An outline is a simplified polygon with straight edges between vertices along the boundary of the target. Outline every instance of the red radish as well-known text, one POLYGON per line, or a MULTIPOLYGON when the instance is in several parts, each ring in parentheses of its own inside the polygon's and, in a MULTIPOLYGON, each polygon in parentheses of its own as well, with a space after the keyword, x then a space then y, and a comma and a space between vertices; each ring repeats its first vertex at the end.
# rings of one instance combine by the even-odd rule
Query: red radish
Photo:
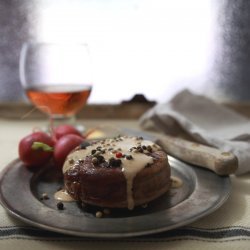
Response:
POLYGON ((70 125, 61 125, 57 126, 57 127, 53 129, 53 133, 56 140, 58 140, 62 137, 69 134, 74 134, 80 136, 84 138, 82 134, 74 127, 70 125))
POLYGON ((64 162, 68 154, 75 148, 81 144, 84 140, 84 138, 80 136, 73 134, 69 134, 60 138, 56 143, 54 149, 54 158, 56 165, 56 167, 61 168, 62 168, 64 162))
POLYGON ((24 162, 27 167, 34 166, 40 166, 46 163, 52 155, 53 153, 53 148, 54 143, 50 136, 47 134, 43 132, 36 132, 31 134, 30 134, 22 139, 19 144, 19 158, 24 162), (37 143, 39 144, 34 144, 37 143))

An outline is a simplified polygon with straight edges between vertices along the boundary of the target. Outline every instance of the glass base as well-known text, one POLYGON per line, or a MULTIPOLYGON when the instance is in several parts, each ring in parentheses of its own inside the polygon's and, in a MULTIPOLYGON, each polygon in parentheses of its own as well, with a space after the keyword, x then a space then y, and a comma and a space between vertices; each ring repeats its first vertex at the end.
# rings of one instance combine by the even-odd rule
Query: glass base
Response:
POLYGON ((76 128, 79 132, 83 133, 86 129, 83 125, 79 124, 77 124, 75 116, 65 116, 57 115, 53 115, 51 118, 52 120, 48 126, 47 130, 50 130, 50 126, 56 127, 60 125, 70 125, 76 128))

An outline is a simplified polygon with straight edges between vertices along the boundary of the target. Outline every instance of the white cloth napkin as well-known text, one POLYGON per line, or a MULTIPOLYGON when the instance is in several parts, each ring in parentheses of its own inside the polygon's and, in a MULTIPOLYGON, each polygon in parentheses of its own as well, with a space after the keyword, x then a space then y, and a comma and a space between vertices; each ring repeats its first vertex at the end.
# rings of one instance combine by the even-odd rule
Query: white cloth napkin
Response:
POLYGON ((187 90, 183 90, 167 103, 157 105, 144 114, 141 118, 140 121, 141 126, 145 129, 152 127, 165 133, 175 135, 181 131, 186 133, 198 142, 218 148, 224 151, 229 151, 233 153, 238 157, 239 167, 236 174, 243 174, 250 171, 250 120, 247 118, 219 104, 204 96, 194 94, 187 90))

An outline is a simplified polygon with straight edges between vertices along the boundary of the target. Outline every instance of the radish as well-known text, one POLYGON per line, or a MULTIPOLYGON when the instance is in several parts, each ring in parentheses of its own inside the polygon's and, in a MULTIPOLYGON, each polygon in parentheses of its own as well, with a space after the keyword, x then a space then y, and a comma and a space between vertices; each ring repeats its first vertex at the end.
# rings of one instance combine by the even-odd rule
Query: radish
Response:
POLYGON ((54 149, 54 156, 55 164, 57 168, 62 168, 64 162, 67 156, 72 150, 78 146, 85 140, 83 137, 73 134, 69 134, 60 138, 56 143, 54 149))
POLYGON ((46 163, 50 159, 53 154, 53 149, 54 143, 51 137, 47 134, 43 132, 36 132, 31 134, 30 134, 25 137, 20 141, 18 149, 19 153, 19 157, 24 163, 27 167, 36 166, 40 166, 46 163))
POLYGON ((79 136, 83 138, 85 137, 74 127, 70 125, 61 125, 57 126, 57 127, 53 129, 53 133, 56 140, 59 140, 60 138, 65 136, 66 135, 70 134, 74 134, 79 136))
POLYGON ((74 148, 78 146, 85 141, 85 137, 75 128, 69 125, 61 125, 53 129, 52 135, 50 136, 44 132, 35 132, 25 137, 20 141, 19 146, 19 157, 27 167, 36 166, 41 166, 48 162, 53 155, 56 168, 62 168, 64 162, 67 156, 74 148))

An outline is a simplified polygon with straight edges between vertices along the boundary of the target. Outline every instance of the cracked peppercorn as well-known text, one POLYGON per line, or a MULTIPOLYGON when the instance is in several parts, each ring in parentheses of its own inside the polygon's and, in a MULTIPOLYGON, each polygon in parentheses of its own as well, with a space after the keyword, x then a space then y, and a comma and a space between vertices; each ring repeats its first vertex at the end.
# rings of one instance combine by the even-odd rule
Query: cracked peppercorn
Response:
POLYGON ((112 167, 120 167, 122 163, 123 162, 119 159, 116 159, 112 157, 112 158, 109 159, 109 166, 112 167))
POLYGON ((48 194, 47 193, 43 193, 41 198, 39 199, 44 200, 48 200, 49 198, 48 194))
POLYGON ((80 145, 80 149, 86 149, 86 147, 90 146, 90 143, 86 141, 82 142, 80 145))
POLYGON ((105 160, 105 158, 101 155, 97 155, 96 157, 99 163, 103 163, 105 160))
POLYGON ((126 159, 128 160, 132 160, 133 158, 133 156, 131 155, 126 155, 126 159))
POLYGON ((98 162, 98 160, 95 156, 94 158, 93 156, 92 161, 93 164, 97 164, 98 162))
POLYGON ((150 152, 152 152, 152 148, 149 144, 147 147, 147 150, 150 152))
POLYGON ((57 205, 57 209, 59 210, 63 210, 64 208, 64 204, 62 202, 58 202, 57 205))

